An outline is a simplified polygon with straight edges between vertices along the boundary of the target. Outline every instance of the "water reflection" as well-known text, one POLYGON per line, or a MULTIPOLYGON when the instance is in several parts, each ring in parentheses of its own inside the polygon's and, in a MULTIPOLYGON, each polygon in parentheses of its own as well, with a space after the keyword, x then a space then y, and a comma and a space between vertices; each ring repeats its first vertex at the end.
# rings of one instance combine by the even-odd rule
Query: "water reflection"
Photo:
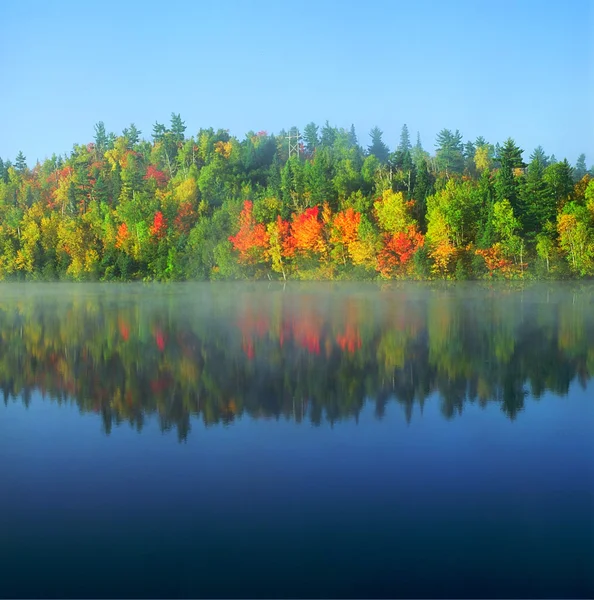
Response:
POLYGON ((366 401, 374 402, 380 419, 390 401, 402 404, 406 420, 433 392, 439 394, 443 416, 449 418, 462 413, 466 402, 498 402, 509 419, 516 419, 528 395, 538 398, 547 390, 565 396, 574 378, 586 387, 594 368, 594 318, 592 314, 593 287, 584 286, 580 291, 537 287, 526 291, 468 286, 428 288, 424 286, 352 287, 307 285, 292 288, 209 284, 162 287, 62 286, 4 286, 0 291, 0 387, 6 404, 13 397, 28 405, 35 389, 56 402, 76 402, 81 411, 100 413, 106 433, 125 420, 141 430, 147 415, 157 415, 164 430, 175 426, 182 440, 189 434, 191 417, 198 416, 205 424, 228 423, 245 414, 259 419, 284 417, 316 424, 358 417, 366 401))

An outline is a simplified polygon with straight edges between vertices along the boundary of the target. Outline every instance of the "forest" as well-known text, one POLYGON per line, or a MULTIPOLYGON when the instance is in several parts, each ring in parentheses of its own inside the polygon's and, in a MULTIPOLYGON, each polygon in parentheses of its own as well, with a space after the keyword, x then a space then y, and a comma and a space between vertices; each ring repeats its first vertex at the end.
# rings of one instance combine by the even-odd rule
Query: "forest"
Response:
POLYGON ((16 400, 28 406, 37 393, 60 405, 74 403, 81 412, 100 415, 106 433, 122 422, 141 430, 148 419, 157 418, 163 430, 175 429, 183 440, 198 419, 206 425, 228 424, 239 418, 288 419, 317 425, 358 418, 368 401, 374 405, 377 419, 394 410, 408 420, 418 417, 426 402, 438 398, 444 419, 462 415, 467 403, 497 404, 509 419, 521 418, 527 396, 548 403, 547 392, 566 397, 572 384, 586 388, 594 370, 592 289, 542 289, 520 294, 505 283, 472 284, 406 283, 356 284, 358 291, 344 295, 344 284, 337 290, 300 288, 287 293, 282 283, 259 283, 252 289, 226 283, 209 284, 209 296, 194 287, 155 301, 150 289, 131 292, 73 293, 15 290, 0 297, 0 395, 6 404, 16 400), (434 289, 393 288, 402 285, 442 286, 434 289))
POLYGON ((548 155, 540 145, 528 156, 511 138, 493 145, 482 137, 466 142, 460 132, 443 129, 437 136, 433 153, 425 150, 418 135, 414 145, 405 124, 397 148, 389 149, 378 126, 371 130, 367 147, 360 143, 354 130, 309 123, 300 134, 296 127, 273 136, 265 131, 249 132, 242 141, 225 130, 203 129, 190 138, 180 114, 172 114, 169 126, 156 122, 149 142, 133 123, 119 135, 107 131, 103 122, 96 123, 93 142, 74 146, 69 156, 54 156, 30 168, 22 151, 13 161, 0 159, 0 280, 151 281, 246 279, 354 280, 393 279, 547 279, 586 278, 594 275, 594 172, 581 154, 575 165, 548 155))

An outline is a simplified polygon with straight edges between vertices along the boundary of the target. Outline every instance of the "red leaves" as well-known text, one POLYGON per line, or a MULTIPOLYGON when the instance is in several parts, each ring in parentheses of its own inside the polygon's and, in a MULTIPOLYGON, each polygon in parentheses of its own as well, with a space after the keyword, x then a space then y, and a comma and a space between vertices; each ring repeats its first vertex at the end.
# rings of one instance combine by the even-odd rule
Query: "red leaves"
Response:
POLYGON ((394 234, 384 234, 382 248, 378 256, 377 268, 381 275, 388 278, 398 274, 403 274, 404 268, 409 262, 412 257, 419 247, 423 246, 424 242, 424 238, 422 234, 418 232, 415 226, 410 225, 407 232, 401 232, 394 234))
POLYGON ((240 228, 237 235, 228 237, 235 249, 239 251, 239 261, 245 264, 254 264, 260 261, 263 256, 263 251, 267 248, 269 237, 264 224, 257 224, 253 216, 253 202, 246 200, 239 217, 240 228))
POLYGON ((512 261, 503 256, 502 248, 500 243, 495 243, 493 246, 487 249, 478 249, 474 252, 485 260, 485 265, 489 272, 489 276, 492 277, 496 271, 500 271, 504 274, 507 274, 512 266, 512 261))
POLYGON ((156 183, 159 188, 165 186, 167 182, 167 177, 164 172, 161 171, 152 165, 149 165, 146 173, 144 177, 145 180, 153 179, 156 183))
POLYGON ((166 236, 167 232, 167 221, 161 211, 156 211, 155 216, 154 214, 153 224, 150 229, 151 235, 158 239, 162 239, 166 236))
POLYGON ((116 248, 121 249, 129 238, 130 234, 127 224, 124 222, 119 226, 118 231, 116 237, 116 242, 115 244, 116 248))
POLYGON ((196 220, 196 213, 191 202, 187 201, 180 204, 177 215, 174 220, 174 226, 177 231, 182 234, 188 234, 192 226, 196 220))
POLYGON ((290 256, 297 250, 304 252, 322 252, 324 249, 324 241, 322 236, 323 224, 318 218, 319 214, 319 207, 315 206, 307 209, 301 214, 293 217, 291 225, 291 234, 285 245, 285 255, 290 256))

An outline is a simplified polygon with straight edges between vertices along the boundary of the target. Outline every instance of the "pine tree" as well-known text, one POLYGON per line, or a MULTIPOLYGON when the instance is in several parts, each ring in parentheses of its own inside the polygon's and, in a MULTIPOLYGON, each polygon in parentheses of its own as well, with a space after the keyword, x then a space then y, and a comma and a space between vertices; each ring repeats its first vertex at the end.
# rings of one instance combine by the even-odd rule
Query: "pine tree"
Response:
POLYGON ((458 130, 454 132, 443 128, 438 134, 436 140, 436 158, 438 169, 447 173, 462 173, 464 166, 462 136, 458 130))
POLYGON ((398 146, 398 150, 404 153, 412 149, 408 128, 406 124, 404 124, 401 130, 400 141, 398 146))
POLYGON ((579 155, 574 168, 573 173, 574 182, 580 181, 588 172, 586 164, 586 157, 584 153, 579 155))
POLYGON ((305 143, 305 149, 308 155, 312 156, 315 150, 319 145, 320 143, 318 135, 318 127, 315 123, 311 122, 305 126, 303 134, 303 138, 305 143))
POLYGON ((153 131, 152 135, 154 142, 156 142, 161 141, 164 137, 167 131, 166 127, 162 124, 161 124, 157 122, 153 125, 153 131))
POLYGON ((525 181, 520 191, 520 212, 522 216, 521 220, 524 232, 531 238, 535 237, 550 222, 554 221, 556 210, 555 201, 544 179, 546 155, 540 146, 531 156, 532 159, 527 168, 525 181))
POLYGON ((182 120, 180 114, 171 113, 171 126, 170 131, 173 137, 176 142, 183 142, 186 128, 185 124, 182 120))
POLYGON ((107 146, 108 139, 104 123, 100 121, 94 125, 95 134, 94 139, 95 147, 99 153, 104 152, 107 146))
POLYGON ((19 172, 21 173, 25 171, 27 167, 26 158, 22 151, 19 151, 15 160, 15 169, 19 172))
POLYGON ((368 155, 374 155, 383 165, 387 162, 389 154, 389 149, 382 139, 383 133, 376 125, 370 132, 371 144, 368 148, 368 155))
POLYGON ((321 136, 320 145, 324 147, 333 147, 336 139, 336 130, 329 123, 327 119, 324 126, 322 129, 321 136))
POLYGON ((131 123, 130 127, 126 128, 122 131, 122 135, 128 140, 128 147, 132 147, 139 142, 140 136, 142 132, 136 128, 135 124, 131 123))
POLYGON ((550 165, 546 168, 543 176, 554 199, 556 210, 560 211, 563 207, 571 198, 573 191, 573 170, 566 158, 563 161, 554 163, 550 165))
POLYGON ((525 166, 522 157, 522 151, 511 138, 508 138, 500 149, 498 157, 500 164, 496 183, 497 199, 500 201, 507 199, 510 203, 516 218, 523 220, 519 203, 519 184, 514 170, 525 166))
POLYGON ((352 124, 349 133, 348 138, 349 146, 352 148, 357 148, 358 146, 358 139, 356 133, 354 124, 352 124))
POLYGON ((541 165, 543 169, 547 167, 550 163, 549 164, 549 159, 545 152, 541 145, 538 145, 530 156, 530 161, 537 161, 541 165))

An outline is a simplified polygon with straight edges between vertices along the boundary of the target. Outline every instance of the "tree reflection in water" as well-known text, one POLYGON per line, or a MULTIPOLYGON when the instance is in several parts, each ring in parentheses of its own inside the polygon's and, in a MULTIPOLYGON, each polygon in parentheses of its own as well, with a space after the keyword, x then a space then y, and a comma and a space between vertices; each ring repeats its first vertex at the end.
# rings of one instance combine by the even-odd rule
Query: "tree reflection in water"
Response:
POLYGON ((116 423, 128 422, 141 430, 147 417, 156 414, 163 429, 176 428, 181 440, 189 434, 191 417, 199 417, 204 424, 229 423, 240 416, 305 420, 315 424, 357 417, 367 400, 375 403, 377 417, 381 419, 390 401, 403 405, 406 418, 432 394, 437 393, 446 419, 463 413, 466 402, 498 402, 509 419, 516 419, 528 395, 538 398, 547 390, 565 396, 574 378, 586 387, 594 367, 594 319, 592 312, 592 286, 574 290, 537 286, 518 292, 505 287, 453 286, 289 286, 195 284, 163 287, 63 286, 4 286, 0 298, 0 383, 5 403, 16 397, 27 405, 35 389, 58 403, 75 402, 82 411, 100 413, 107 434, 116 423))

